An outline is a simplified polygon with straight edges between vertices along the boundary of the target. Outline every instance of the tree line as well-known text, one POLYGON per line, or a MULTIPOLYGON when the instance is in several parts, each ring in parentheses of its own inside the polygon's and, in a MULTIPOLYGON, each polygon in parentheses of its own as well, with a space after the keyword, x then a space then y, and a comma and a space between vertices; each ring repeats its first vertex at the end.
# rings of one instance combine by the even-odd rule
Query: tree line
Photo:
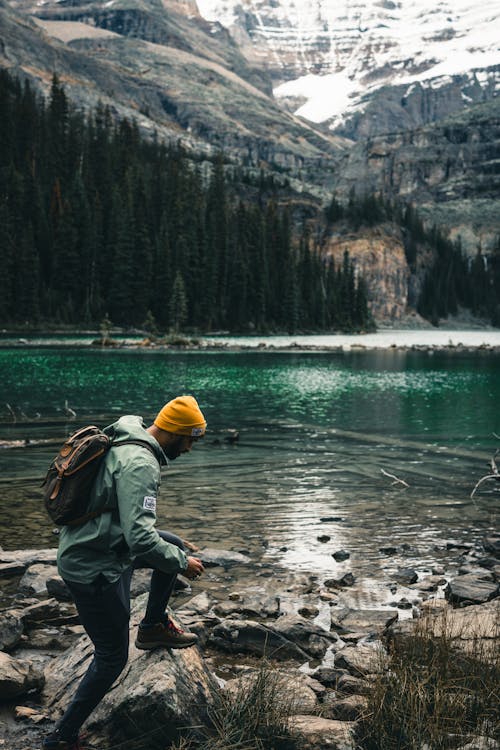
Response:
POLYGON ((486 255, 479 246, 474 257, 467 257, 462 248, 460 238, 453 242, 442 230, 433 225, 428 228, 413 205, 389 200, 380 195, 366 194, 358 196, 353 189, 346 202, 342 204, 334 194, 325 212, 328 224, 344 221, 355 231, 363 226, 372 227, 385 222, 392 222, 401 227, 407 263, 413 274, 423 273, 416 308, 421 315, 435 324, 440 320, 457 313, 460 308, 468 309, 475 315, 489 319, 493 325, 500 327, 500 236, 492 251, 486 255), (422 273, 419 268, 418 259, 419 252, 429 254, 429 250, 433 260, 422 273))
POLYGON ((0 75, 0 247, 2 251, 2 272, 0 276, 0 323, 5 324, 37 324, 98 325, 105 319, 119 326, 156 326, 159 330, 238 331, 361 330, 371 325, 364 282, 356 277, 348 253, 337 267, 332 260, 325 261, 312 244, 305 229, 300 237, 292 230, 290 214, 269 193, 269 184, 252 200, 226 178, 222 153, 213 158, 209 169, 178 146, 166 144, 157 137, 143 138, 135 121, 114 118, 105 106, 85 115, 71 103, 55 75, 47 101, 29 85, 2 71, 0 75))

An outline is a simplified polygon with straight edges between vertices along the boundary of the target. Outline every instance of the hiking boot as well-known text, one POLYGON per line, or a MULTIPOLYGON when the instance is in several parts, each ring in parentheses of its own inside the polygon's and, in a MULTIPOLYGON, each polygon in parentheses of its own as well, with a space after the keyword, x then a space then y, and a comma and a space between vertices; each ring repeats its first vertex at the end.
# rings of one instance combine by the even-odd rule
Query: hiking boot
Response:
POLYGON ((197 635, 193 633, 187 633, 177 626, 170 620, 165 623, 158 623, 150 627, 143 627, 139 626, 135 644, 136 648, 147 650, 162 646, 167 648, 178 649, 186 648, 195 645, 198 639, 197 635))
POLYGON ((86 743, 83 735, 72 740, 64 740, 59 737, 57 732, 45 738, 42 745, 42 750, 97 750, 97 748, 86 743))

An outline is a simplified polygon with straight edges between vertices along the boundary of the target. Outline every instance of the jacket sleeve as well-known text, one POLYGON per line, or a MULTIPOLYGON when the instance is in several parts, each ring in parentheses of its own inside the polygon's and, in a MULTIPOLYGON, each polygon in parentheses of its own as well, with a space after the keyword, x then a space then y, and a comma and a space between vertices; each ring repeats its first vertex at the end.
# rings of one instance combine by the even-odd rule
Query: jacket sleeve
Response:
POLYGON ((160 480, 160 468, 155 459, 143 450, 124 461, 115 475, 115 484, 121 527, 132 557, 145 557, 151 566, 165 572, 185 570, 187 566, 187 558, 183 551, 175 545, 161 539, 155 528, 156 514, 156 505, 160 480))

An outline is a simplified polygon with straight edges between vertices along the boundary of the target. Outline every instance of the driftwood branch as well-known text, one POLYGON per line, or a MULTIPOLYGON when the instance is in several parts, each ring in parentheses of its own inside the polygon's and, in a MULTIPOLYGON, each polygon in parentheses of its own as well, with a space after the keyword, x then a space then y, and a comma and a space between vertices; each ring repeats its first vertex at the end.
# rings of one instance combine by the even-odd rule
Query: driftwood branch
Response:
POLYGON ((487 480, 492 479, 500 480, 500 473, 497 466, 495 459, 499 455, 500 451, 498 448, 495 453, 491 459, 490 458, 491 473, 482 477, 477 483, 474 488, 470 496, 472 500, 476 491, 483 482, 487 480))
POLYGON ((12 417, 13 422, 15 423, 17 422, 17 418, 15 413, 13 409, 10 405, 9 403, 6 403, 7 408, 10 413, 12 417))
POLYGON ((70 406, 69 408, 68 400, 65 400, 65 413, 69 416, 73 418, 76 417, 76 413, 70 406))
POLYGON ((393 486, 399 484, 407 488, 409 487, 409 484, 403 480, 394 475, 387 472, 383 469, 381 469, 381 473, 385 476, 386 476, 394 480, 391 484, 391 486, 393 486))

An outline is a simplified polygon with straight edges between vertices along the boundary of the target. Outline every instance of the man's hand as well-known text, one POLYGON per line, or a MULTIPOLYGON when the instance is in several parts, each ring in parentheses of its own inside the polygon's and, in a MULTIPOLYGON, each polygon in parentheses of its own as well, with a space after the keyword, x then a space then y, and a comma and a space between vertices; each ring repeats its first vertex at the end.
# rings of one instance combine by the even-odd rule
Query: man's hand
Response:
POLYGON ((188 563, 187 567, 184 573, 188 579, 194 579, 199 577, 204 571, 204 567, 202 563, 198 558, 192 557, 187 558, 188 563))

